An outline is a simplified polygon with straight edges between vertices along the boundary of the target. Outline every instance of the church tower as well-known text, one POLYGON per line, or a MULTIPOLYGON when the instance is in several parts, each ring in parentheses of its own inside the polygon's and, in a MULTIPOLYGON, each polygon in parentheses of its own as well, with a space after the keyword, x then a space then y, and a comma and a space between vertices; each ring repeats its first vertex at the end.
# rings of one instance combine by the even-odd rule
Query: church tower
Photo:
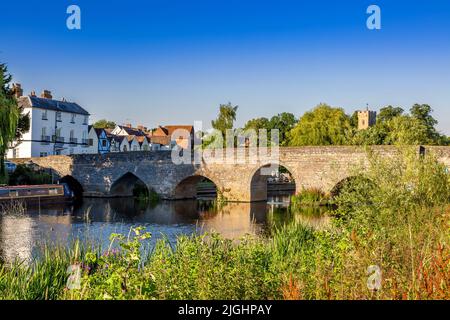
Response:
POLYGON ((376 124, 376 111, 370 111, 368 107, 367 106, 366 110, 360 111, 359 110, 357 114, 358 116, 358 130, 363 130, 368 128, 376 124))

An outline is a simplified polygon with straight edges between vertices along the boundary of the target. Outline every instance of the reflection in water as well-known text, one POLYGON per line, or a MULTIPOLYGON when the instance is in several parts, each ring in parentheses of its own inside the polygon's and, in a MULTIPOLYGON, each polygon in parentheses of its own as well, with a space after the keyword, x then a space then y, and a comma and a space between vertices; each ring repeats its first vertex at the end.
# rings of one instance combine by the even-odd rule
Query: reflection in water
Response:
POLYGON ((114 232, 128 233, 130 227, 140 225, 145 226, 153 235, 149 245, 153 244, 164 235, 169 241, 174 242, 177 235, 204 232, 220 232, 224 237, 236 239, 246 234, 259 235, 270 234, 272 227, 295 221, 317 227, 322 227, 328 220, 318 208, 309 208, 313 211, 302 214, 294 214, 287 211, 288 196, 271 198, 266 202, 244 203, 229 203, 217 207, 212 200, 195 200, 163 201, 153 206, 140 203, 131 199, 118 198, 114 199, 85 199, 79 206, 55 205, 50 205, 38 207, 28 207, 26 215, 16 216, 0 216, 0 259, 12 262, 15 258, 22 259, 31 259, 37 247, 47 242, 69 243, 76 238, 99 242, 105 247, 109 242, 109 235, 114 232))

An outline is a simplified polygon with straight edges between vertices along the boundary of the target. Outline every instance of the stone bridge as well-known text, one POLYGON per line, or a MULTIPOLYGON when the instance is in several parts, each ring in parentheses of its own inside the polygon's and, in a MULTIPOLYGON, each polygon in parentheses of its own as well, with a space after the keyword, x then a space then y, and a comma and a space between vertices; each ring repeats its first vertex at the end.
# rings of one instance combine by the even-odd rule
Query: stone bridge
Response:
MULTIPOLYGON (((219 193, 228 200, 245 202, 267 200, 267 174, 261 174, 261 169, 271 164, 280 165, 286 168, 294 178, 297 191, 307 188, 316 188, 328 192, 341 181, 351 176, 356 168, 364 168, 368 162, 368 151, 363 147, 343 146, 321 147, 280 147, 278 157, 273 159, 251 155, 251 150, 244 149, 245 161, 225 163, 211 163, 204 160, 197 164, 190 162, 186 164, 174 164, 171 157, 171 151, 151 151, 99 154, 89 154, 65 156, 50 156, 41 158, 21 159, 12 159, 16 162, 31 161, 41 167, 52 169, 58 178, 69 183, 81 194, 86 197, 110 197, 131 195, 134 184, 139 181, 158 194, 164 199, 175 199, 192 198, 196 196, 196 185, 204 176, 214 182, 219 193)), ((417 152, 434 152, 441 161, 450 167, 450 147, 416 147, 417 152)), ((386 156, 395 154, 399 149, 389 146, 374 146, 369 148, 374 152, 386 156)), ((234 156, 239 152, 234 149, 234 156)))

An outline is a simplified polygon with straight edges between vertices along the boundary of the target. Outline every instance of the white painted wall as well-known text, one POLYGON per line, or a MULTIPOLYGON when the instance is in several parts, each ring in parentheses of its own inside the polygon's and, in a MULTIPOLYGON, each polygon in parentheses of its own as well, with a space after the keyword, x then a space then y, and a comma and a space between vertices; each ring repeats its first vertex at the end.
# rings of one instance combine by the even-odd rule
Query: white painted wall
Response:
MULTIPOLYGON (((52 138, 57 128, 60 132, 60 136, 64 138, 64 144, 60 144, 63 148, 59 153, 64 155, 75 154, 88 153, 88 146, 82 146, 83 138, 88 142, 88 129, 89 115, 86 122, 84 115, 61 112, 61 121, 55 122, 56 118, 56 111, 33 107, 24 109, 24 114, 29 112, 30 118, 30 131, 24 134, 21 142, 16 149, 15 157, 36 157, 54 154, 54 145, 52 138), (73 136, 76 140, 76 144, 70 144, 70 134, 72 130, 73 136), (50 142, 43 142, 42 137, 43 133, 50 138, 50 142), (46 111, 47 116, 46 120, 42 118, 46 111)), ((7 154, 8 158, 14 158, 14 152, 11 148, 7 154)))

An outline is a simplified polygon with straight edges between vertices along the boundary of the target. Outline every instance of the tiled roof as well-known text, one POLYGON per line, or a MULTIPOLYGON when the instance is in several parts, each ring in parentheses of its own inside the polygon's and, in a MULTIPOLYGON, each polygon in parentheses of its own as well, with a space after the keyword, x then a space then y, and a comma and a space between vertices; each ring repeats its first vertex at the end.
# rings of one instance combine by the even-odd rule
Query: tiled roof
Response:
POLYGON ((150 139, 151 143, 154 144, 169 145, 170 143, 170 137, 168 136, 152 136, 150 139))
POLYGON ((160 126, 152 132, 152 137, 163 137, 168 136, 169 133, 167 128, 160 126))
POLYGON ((27 107, 33 107, 57 111, 72 113, 84 115, 90 115, 87 111, 76 103, 72 102, 55 100, 52 99, 42 98, 34 96, 26 96, 19 99, 19 105, 27 107))
POLYGON ((125 126, 119 125, 118 126, 118 127, 125 131, 128 135, 140 136, 144 136, 146 134, 143 131, 137 128, 133 128, 125 126))
POLYGON ((167 126, 163 126, 168 130, 168 135, 172 135, 173 132, 178 129, 182 129, 186 130, 190 133, 193 133, 194 129, 195 128, 191 125, 165 125, 167 126))

